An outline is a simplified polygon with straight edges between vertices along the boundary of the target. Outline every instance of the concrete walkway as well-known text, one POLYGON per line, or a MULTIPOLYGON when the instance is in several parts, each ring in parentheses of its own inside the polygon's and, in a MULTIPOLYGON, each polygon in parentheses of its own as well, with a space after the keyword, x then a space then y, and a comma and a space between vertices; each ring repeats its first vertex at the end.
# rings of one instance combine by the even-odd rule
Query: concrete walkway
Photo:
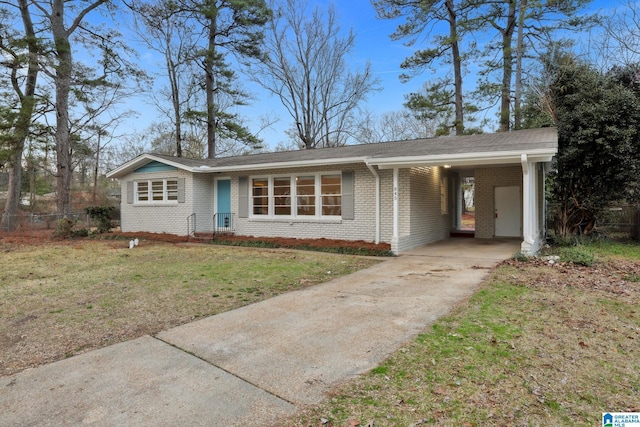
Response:
POLYGON ((293 414, 299 406, 321 401, 326 392, 340 383, 371 369, 460 301, 468 298, 496 263, 513 255, 519 248, 518 240, 490 241, 458 238, 422 247, 362 271, 309 288, 284 294, 268 300, 165 331, 154 337, 148 336, 91 352, 0 379, 0 426, 65 425, 172 426, 182 425, 231 426, 261 426, 277 424, 279 418, 293 414))

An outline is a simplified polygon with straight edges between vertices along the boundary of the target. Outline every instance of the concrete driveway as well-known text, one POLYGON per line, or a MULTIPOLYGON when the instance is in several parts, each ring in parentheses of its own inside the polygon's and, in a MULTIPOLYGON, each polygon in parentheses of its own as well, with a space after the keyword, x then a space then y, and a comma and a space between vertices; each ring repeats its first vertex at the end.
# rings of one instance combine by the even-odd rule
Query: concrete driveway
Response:
POLYGON ((162 332, 154 337, 148 336, 91 352, 0 379, 0 425, 158 425, 256 426, 275 425, 279 418, 293 414, 299 406, 319 402, 331 388, 373 368, 431 323, 473 292, 496 263, 513 255, 520 247, 516 240, 484 240, 457 238, 416 249, 367 269, 309 288, 284 294, 268 300, 162 332))

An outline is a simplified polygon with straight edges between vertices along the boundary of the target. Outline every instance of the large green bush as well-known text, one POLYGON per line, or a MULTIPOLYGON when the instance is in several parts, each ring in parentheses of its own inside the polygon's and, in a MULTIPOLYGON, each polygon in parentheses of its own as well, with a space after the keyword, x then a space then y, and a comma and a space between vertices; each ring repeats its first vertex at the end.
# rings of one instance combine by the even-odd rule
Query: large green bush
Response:
POLYGON ((97 232, 100 234, 109 232, 111 228, 111 214, 113 210, 113 206, 93 206, 85 208, 85 212, 89 215, 89 217, 97 222, 97 232))

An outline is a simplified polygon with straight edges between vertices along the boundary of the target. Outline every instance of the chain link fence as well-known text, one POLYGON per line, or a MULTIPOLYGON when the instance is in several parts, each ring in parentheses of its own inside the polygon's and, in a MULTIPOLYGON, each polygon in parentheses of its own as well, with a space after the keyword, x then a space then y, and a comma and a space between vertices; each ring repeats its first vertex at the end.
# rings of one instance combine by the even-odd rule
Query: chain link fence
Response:
POLYGON ((612 206, 605 210, 599 219, 597 226, 598 231, 605 235, 609 235, 613 237, 625 237, 640 241, 640 230, 639 226, 640 220, 640 209, 634 205, 621 205, 619 206, 612 206))
MULTIPOLYGON (((60 214, 52 214, 48 213, 44 214, 34 213, 19 213, 21 214, 5 216, 5 220, 0 226, 0 232, 10 233, 28 234, 32 235, 38 232, 47 231, 55 231, 59 223, 65 216, 60 214)), ((89 229, 95 226, 94 222, 85 212, 80 213, 72 213, 66 217, 75 221, 77 227, 84 227, 89 229)))
MULTIPOLYGON (((598 217, 595 229, 598 234, 605 237, 618 238, 625 238, 640 241, 640 206, 634 205, 614 205, 604 210, 598 217)), ((547 229, 549 232, 555 234, 556 208, 555 204, 548 204, 547 229)))

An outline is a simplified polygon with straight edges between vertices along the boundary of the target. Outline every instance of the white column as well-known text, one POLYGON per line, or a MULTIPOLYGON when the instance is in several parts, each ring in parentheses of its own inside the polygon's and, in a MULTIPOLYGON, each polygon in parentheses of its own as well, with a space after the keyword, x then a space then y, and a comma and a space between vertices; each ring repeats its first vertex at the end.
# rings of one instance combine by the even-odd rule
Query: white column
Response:
POLYGON ((522 196, 523 208, 523 241, 521 245, 521 251, 526 254, 530 254, 536 251, 536 238, 535 233, 537 220, 536 177, 536 172, 535 163, 529 162, 526 154, 521 154, 521 162, 523 174, 523 192, 522 196))

